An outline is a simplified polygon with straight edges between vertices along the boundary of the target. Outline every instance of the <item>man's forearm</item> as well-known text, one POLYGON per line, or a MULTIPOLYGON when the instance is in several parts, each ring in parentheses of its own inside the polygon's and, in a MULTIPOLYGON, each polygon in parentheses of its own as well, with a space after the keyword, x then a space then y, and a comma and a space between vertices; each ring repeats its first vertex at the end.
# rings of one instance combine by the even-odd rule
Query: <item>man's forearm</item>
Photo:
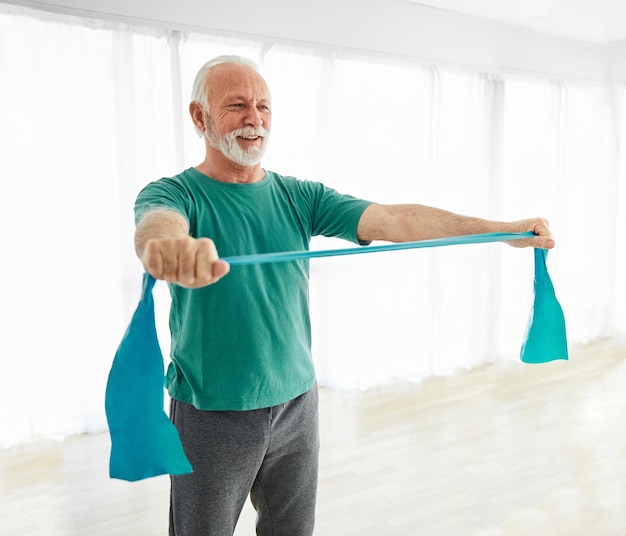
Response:
POLYGON ((414 204, 410 205, 380 205, 376 204, 370 206, 364 213, 359 224, 358 234, 360 239, 365 241, 380 240, 395 242, 404 242, 473 234, 478 234, 501 231, 506 224, 477 218, 459 215, 445 210, 427 206, 414 204))
POLYGON ((164 239, 179 238, 188 236, 189 232, 189 227, 187 222, 184 217, 177 212, 165 209, 155 209, 144 214, 137 225, 135 233, 135 249, 139 258, 142 259, 145 251, 145 247, 147 242, 152 239, 164 239))

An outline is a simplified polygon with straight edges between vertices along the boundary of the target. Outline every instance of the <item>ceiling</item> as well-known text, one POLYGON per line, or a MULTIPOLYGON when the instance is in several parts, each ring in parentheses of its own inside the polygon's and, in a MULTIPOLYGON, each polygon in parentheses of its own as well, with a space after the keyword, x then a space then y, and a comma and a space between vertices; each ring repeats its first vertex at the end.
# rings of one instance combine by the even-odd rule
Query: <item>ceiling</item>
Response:
POLYGON ((626 0, 402 0, 408 2, 463 14, 496 22, 505 23, 560 37, 600 44, 609 44, 626 40, 626 0))

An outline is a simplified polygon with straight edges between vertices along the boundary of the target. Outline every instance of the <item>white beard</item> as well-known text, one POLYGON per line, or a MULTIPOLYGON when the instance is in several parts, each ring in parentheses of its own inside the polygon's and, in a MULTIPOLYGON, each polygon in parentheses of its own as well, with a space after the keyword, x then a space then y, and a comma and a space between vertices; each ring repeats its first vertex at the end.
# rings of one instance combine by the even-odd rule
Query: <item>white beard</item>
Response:
POLYGON ((260 162, 265 152, 269 135, 268 131, 262 127, 247 127, 235 130, 221 136, 217 131, 213 120, 207 115, 205 118, 205 129, 204 136, 212 147, 218 150, 231 161, 243 166, 252 166, 260 162), (254 137, 256 136, 262 137, 262 143, 260 147, 251 147, 247 149, 242 149, 237 142, 237 137, 254 137))

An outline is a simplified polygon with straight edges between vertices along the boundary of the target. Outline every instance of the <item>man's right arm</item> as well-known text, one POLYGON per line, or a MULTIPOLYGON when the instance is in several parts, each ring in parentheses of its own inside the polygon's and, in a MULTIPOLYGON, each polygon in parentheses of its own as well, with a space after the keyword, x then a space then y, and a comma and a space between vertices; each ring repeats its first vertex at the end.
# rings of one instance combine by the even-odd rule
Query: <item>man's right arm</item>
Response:
POLYGON ((230 267, 226 262, 220 261, 213 241, 207 238, 194 238, 189 235, 189 226, 187 220, 177 212, 166 209, 154 209, 144 214, 137 225, 135 235, 135 249, 145 268, 153 277, 189 288, 199 288, 215 283, 228 273, 230 267))

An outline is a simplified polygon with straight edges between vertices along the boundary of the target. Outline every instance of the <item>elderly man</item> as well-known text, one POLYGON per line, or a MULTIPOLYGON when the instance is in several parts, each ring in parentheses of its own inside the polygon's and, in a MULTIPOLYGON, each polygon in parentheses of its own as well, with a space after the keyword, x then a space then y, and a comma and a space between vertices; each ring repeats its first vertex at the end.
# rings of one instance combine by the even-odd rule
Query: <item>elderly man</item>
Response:
POLYGON ((238 267, 229 275, 229 265, 217 256, 307 249, 312 235, 337 236, 363 245, 375 240, 398 242, 492 232, 535 232, 535 238, 513 242, 515 246, 551 248, 555 245, 546 221, 538 218, 508 223, 466 217, 423 205, 382 205, 343 195, 319 183, 297 180, 262 168, 260 164, 271 127, 271 102, 269 89, 253 63, 241 57, 226 56, 214 59, 201 68, 194 84, 190 113, 195 127, 205 140, 205 161, 172 178, 163 178, 144 187, 136 202, 136 251, 149 273, 170 283, 172 298, 170 318, 172 362, 167 373, 167 388, 172 399, 171 416, 194 470, 193 474, 171 477, 170 536, 232 535, 248 493, 257 512, 257 535, 303 536, 313 534, 318 462, 318 405, 315 375, 311 358, 308 301, 308 265, 306 261, 238 267))

